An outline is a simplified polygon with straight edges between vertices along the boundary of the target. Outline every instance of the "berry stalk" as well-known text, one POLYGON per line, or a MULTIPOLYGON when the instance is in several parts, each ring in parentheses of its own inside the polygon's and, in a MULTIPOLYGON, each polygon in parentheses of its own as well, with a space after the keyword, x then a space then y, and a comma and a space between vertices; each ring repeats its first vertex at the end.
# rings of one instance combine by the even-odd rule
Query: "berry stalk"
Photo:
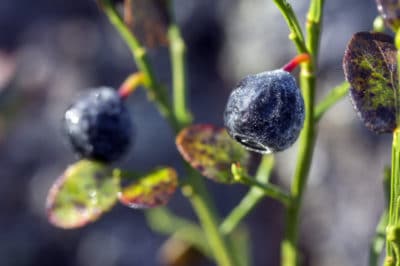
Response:
POLYGON ((298 66, 302 63, 309 62, 311 59, 308 53, 303 53, 296 56, 290 61, 282 68, 284 71, 291 72, 298 66))
POLYGON ((279 201, 286 206, 290 204, 291 198, 287 193, 286 193, 279 187, 269 183, 264 184, 258 181, 251 177, 247 176, 244 169, 239 166, 241 165, 236 164, 232 164, 232 174, 235 181, 235 182, 250 186, 251 187, 255 187, 261 190, 265 195, 270 197, 279 201))
POLYGON ((118 93, 122 99, 125 99, 136 90, 139 86, 144 85, 145 81, 145 77, 143 73, 141 72, 136 72, 138 73, 131 74, 123 83, 118 90, 118 93))

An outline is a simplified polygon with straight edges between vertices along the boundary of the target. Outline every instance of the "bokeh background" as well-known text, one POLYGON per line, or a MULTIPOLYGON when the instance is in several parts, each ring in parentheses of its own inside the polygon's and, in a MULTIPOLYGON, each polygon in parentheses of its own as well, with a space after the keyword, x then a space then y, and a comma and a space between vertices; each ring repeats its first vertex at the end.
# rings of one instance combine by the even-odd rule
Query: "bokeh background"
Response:
MULTIPOLYGON (((64 0, 0 0, 0 266, 106 266, 159 265, 158 249, 166 237, 152 233, 146 225, 143 213, 118 206, 97 222, 81 229, 69 231, 54 228, 47 222, 44 207, 47 192, 52 183, 75 158, 64 140, 61 130, 61 118, 65 109, 82 90, 101 85, 118 86, 135 68, 127 48, 99 10, 93 0, 68 1, 64 0)), ((301 245, 306 265, 321 266, 361 266, 367 264, 369 242, 383 207, 382 177, 383 167, 390 162, 390 136, 378 136, 366 130, 357 118, 347 97, 322 118, 308 189, 302 214, 301 233, 301 245)), ((190 104, 197 121, 222 125, 222 114, 227 97, 235 83, 245 75, 280 67, 296 54, 292 44, 287 38, 288 32, 285 23, 271 0, 176 0, 176 14, 187 42, 190 90, 190 104)), ((333 87, 343 81, 341 62, 346 43, 354 32, 370 30, 376 11, 374 0, 327 0, 326 4, 317 95, 318 100, 333 87)), ((128 156, 118 164, 129 169, 143 171, 151 169, 157 165, 171 165, 179 167, 180 158, 175 149, 172 132, 140 90, 129 102, 137 128, 136 143, 128 156)), ((254 265, 279 265, 279 244, 282 233, 283 212, 279 203, 266 199, 246 219, 252 238, 254 265)), ((225 216, 246 191, 244 187, 219 185, 206 181, 217 199, 219 211, 225 216)), ((278 164, 274 172, 273 181, 287 186, 294 168, 296 147, 277 155, 278 164)), ((151 56, 161 80, 168 84, 170 73, 167 48, 151 49, 151 56)), ((190 205, 177 193, 170 206, 178 214, 194 218, 190 205)), ((290 1, 303 22, 309 1, 290 1)))

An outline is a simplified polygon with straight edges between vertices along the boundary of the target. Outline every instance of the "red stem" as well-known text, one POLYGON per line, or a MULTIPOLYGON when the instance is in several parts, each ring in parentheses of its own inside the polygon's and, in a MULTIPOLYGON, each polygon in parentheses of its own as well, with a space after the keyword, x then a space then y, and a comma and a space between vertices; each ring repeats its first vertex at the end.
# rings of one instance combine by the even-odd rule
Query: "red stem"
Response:
POLYGON ((290 61, 285 65, 284 65, 282 69, 285 71, 290 72, 291 72, 300 64, 304 62, 309 62, 311 58, 308 53, 303 53, 296 56, 290 61))
POLYGON ((118 91, 119 94, 122 99, 124 99, 128 97, 131 93, 135 91, 138 86, 143 85, 144 77, 144 75, 140 72, 136 73, 135 73, 127 77, 127 78, 124 82, 120 87, 118 91))

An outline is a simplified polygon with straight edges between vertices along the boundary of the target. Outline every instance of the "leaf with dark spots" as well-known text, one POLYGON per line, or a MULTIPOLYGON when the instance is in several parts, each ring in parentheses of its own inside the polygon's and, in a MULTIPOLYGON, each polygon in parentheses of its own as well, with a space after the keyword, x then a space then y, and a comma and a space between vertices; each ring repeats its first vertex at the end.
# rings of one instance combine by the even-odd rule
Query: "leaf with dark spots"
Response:
POLYGON ((360 32, 355 34, 348 44, 344 55, 343 66, 346 79, 351 84, 350 95, 354 106, 359 116, 367 128, 377 133, 383 133, 392 132, 396 127, 396 115, 398 108, 395 99, 399 93, 398 86, 396 50, 391 36, 385 34, 379 33, 360 32))
POLYGON ((249 152, 246 150, 229 136, 224 128, 220 128, 210 125, 198 124, 186 128, 181 131, 176 138, 176 143, 179 151, 183 157, 191 166, 199 171, 203 175, 217 182, 226 183, 231 183, 234 181, 231 173, 231 163, 240 163, 244 168, 248 165, 250 156, 249 152))
POLYGON ((118 177, 112 175, 111 170, 101 163, 86 160, 82 160, 68 167, 62 176, 58 178, 51 188, 48 194, 46 205, 49 221, 55 226, 66 229, 81 227, 98 219, 102 214, 110 209, 116 202, 120 184, 118 177))
POLYGON ((400 25, 400 1, 396 0, 376 0, 378 10, 385 22, 387 26, 388 26, 392 28, 394 32, 396 32, 400 25))
POLYGON ((157 169, 145 175, 122 189, 123 190, 117 194, 121 203, 130 207, 141 209, 158 207, 167 204, 171 197, 174 193, 178 185, 177 173, 174 169, 168 167, 157 169))

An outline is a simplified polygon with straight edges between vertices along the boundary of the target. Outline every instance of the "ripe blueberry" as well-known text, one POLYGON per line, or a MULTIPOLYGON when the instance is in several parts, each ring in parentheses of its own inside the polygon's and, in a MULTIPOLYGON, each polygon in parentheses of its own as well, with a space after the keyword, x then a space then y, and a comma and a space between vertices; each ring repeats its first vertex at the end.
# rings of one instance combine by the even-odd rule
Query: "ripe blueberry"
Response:
POLYGON ((261 153, 267 153, 281 151, 292 145, 298 137, 304 122, 304 102, 300 91, 293 76, 288 72, 282 69, 247 76, 242 80, 232 92, 228 100, 224 115, 224 123, 230 136, 232 137, 248 149, 254 151, 261 153))
POLYGON ((64 117, 64 129, 74 151, 81 157, 100 161, 108 163, 119 159, 128 149, 132 141, 134 130, 132 122, 127 108, 117 91, 107 87, 100 87, 89 92, 83 95, 66 110, 64 117))

